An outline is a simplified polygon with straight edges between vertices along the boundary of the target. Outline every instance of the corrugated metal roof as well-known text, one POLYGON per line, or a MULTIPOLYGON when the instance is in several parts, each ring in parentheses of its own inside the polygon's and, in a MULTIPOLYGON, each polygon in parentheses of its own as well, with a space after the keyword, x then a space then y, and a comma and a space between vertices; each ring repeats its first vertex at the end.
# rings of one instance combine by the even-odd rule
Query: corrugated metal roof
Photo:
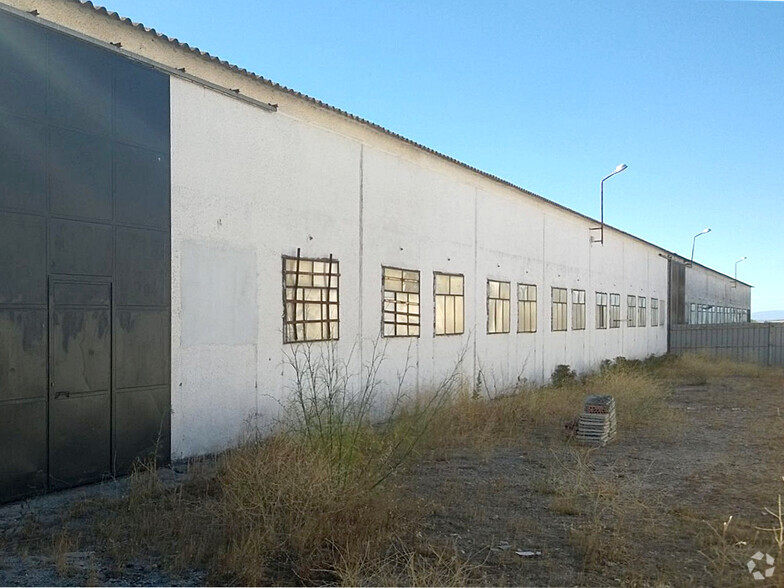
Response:
MULTIPOLYGON (((88 7, 99 13, 123 23, 145 33, 154 35, 179 48, 184 49, 234 72, 325 109, 372 128, 422 150, 522 193, 550 205, 594 223, 599 223, 599 221, 499 177, 472 166, 405 137, 371 121, 355 115, 317 99, 277 83, 264 77, 219 58, 197 48, 130 19, 96 4, 89 0, 67 0, 79 5, 88 7)), ((659 250, 661 252, 687 262, 686 258, 639 237, 605 223, 605 227, 659 250)), ((734 278, 707 266, 694 262, 694 264, 730 279, 734 278)), ((737 280, 737 282, 751 287, 748 283, 737 280)))

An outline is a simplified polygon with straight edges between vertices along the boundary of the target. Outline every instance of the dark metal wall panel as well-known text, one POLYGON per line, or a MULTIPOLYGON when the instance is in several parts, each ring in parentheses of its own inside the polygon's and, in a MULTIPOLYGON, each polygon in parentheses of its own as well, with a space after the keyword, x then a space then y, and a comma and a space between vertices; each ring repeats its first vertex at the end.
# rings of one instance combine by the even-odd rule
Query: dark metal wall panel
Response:
POLYGON ((167 76, 148 68, 144 68, 130 62, 118 60, 115 63, 115 125, 116 137, 120 141, 146 147, 155 151, 168 153, 170 141, 169 133, 170 115, 169 85, 167 76))
POLYGON ((53 128, 50 136, 51 154, 52 160, 50 168, 51 172, 50 210, 53 215, 60 215, 107 221, 112 221, 112 160, 111 141, 106 138, 66 129, 53 128))
POLYGON ((115 330, 115 339, 117 363, 115 370, 116 387, 120 389, 166 385, 170 377, 170 370, 168 358, 168 350, 170 345, 169 330, 169 312, 164 310, 121 310, 116 313, 115 330))
POLYGON ((45 398, 28 401, 4 403, 0 410, 0 502, 10 500, 45 491, 47 486, 47 404, 45 398))
POLYGON ((0 501, 100 478, 104 473, 126 473, 136 458, 145 459, 157 448, 160 464, 170 459, 170 168, 169 78, 164 74, 93 45, 0 9, 0 253, 0 501))
POLYGON ((171 412, 170 407, 170 389, 168 385, 163 387, 143 389, 120 390, 114 397, 115 425, 115 438, 113 459, 115 471, 128 472, 136 460, 146 461, 154 456, 159 465, 168 463, 171 454, 170 431, 171 412))
POLYGON ((119 306, 151 306, 166 307, 170 305, 169 275, 170 271, 170 238, 168 233, 152 230, 128 228, 117 228, 116 241, 116 301, 119 306))
POLYGON ((163 228, 169 227, 169 201, 167 196, 170 191, 169 165, 166 154, 126 145, 117 145, 114 153, 115 169, 115 208, 118 222, 163 228))
POLYGON ((60 35, 51 35, 49 47, 49 80, 48 117, 51 123, 58 126, 82 130, 88 133, 101 136, 108 136, 112 130, 112 80, 113 56, 77 40, 60 35))
POLYGON ((0 13, 0 89, 0 109, 5 109, 20 115, 41 118, 45 118, 48 79, 47 70, 47 59, 49 35, 45 30, 30 23, 24 22, 5 13, 0 13))
POLYGON ((52 219, 49 224, 50 232, 50 240, 49 269, 50 273, 61 274, 111 276, 113 267, 112 258, 113 229, 110 225, 98 224, 77 221, 58 219, 52 219))
MULTIPOLYGON (((46 210, 46 176, 43 171, 46 167, 46 130, 44 124, 5 113, 0 110, 0 207, 8 209, 44 214, 46 210)), ((0 89, 7 83, 0 72, 0 89)))
POLYGON ((38 304, 43 305, 47 304, 46 259, 46 220, 42 217, 2 212, 0 209, 0 274, 0 304, 38 304))
POLYGON ((47 313, 45 309, 26 309, 0 309, 0 402, 24 399, 45 399, 47 388, 47 313))
POLYGON ((669 325, 677 325, 685 323, 685 314, 686 310, 685 303, 685 265, 674 260, 670 260, 669 265, 669 294, 668 315, 669 325))

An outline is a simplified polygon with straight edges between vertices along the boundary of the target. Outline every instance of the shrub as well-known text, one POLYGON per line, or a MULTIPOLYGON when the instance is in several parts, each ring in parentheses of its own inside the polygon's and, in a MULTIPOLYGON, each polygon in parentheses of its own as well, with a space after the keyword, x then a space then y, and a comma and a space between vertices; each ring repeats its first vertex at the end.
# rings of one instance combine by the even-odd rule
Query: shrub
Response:
POLYGON ((577 384, 577 375, 575 371, 571 369, 569 365, 563 364, 559 364, 554 370, 551 376, 551 382, 554 387, 562 387, 577 384))

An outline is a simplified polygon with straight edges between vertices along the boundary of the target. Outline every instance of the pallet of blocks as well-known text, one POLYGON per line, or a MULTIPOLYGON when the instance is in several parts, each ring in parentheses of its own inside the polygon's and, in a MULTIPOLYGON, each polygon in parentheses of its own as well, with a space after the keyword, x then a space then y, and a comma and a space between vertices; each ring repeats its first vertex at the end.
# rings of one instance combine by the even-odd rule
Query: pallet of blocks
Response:
POLYGON ((613 439, 616 434, 616 414, 614 397, 606 395, 589 395, 585 401, 583 411, 579 418, 577 430, 577 438, 580 442, 598 445, 604 445, 613 439))

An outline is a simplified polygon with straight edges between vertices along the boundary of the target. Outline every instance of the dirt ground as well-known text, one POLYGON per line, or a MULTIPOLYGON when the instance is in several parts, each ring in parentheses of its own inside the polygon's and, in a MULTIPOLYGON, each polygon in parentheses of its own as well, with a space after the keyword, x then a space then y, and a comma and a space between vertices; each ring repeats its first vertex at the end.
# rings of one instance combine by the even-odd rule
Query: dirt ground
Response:
MULTIPOLYGON (((770 532, 758 529, 775 523, 763 508, 775 508, 777 496, 784 493, 784 389, 781 379, 733 377, 701 385, 672 385, 673 422, 635 433, 620 430, 617 440, 603 448, 586 448, 575 443, 564 430, 522 437, 522 441, 482 450, 453 450, 426 455, 394 480, 400 492, 419 504, 421 545, 434 545, 466 562, 469 583, 481 585, 517 585, 784 586, 784 561, 780 561, 772 579, 755 582, 745 565, 758 550, 782 558, 770 532)), ((108 545, 94 529, 106 522, 107 506, 128 491, 128 480, 113 480, 100 485, 55 494, 0 507, 0 585, 200 585, 208 581, 204 570, 173 573, 153 556, 143 560, 121 558, 122 545, 108 545)), ((182 468, 161 472, 167 484, 178 484, 189 475, 182 468)))

